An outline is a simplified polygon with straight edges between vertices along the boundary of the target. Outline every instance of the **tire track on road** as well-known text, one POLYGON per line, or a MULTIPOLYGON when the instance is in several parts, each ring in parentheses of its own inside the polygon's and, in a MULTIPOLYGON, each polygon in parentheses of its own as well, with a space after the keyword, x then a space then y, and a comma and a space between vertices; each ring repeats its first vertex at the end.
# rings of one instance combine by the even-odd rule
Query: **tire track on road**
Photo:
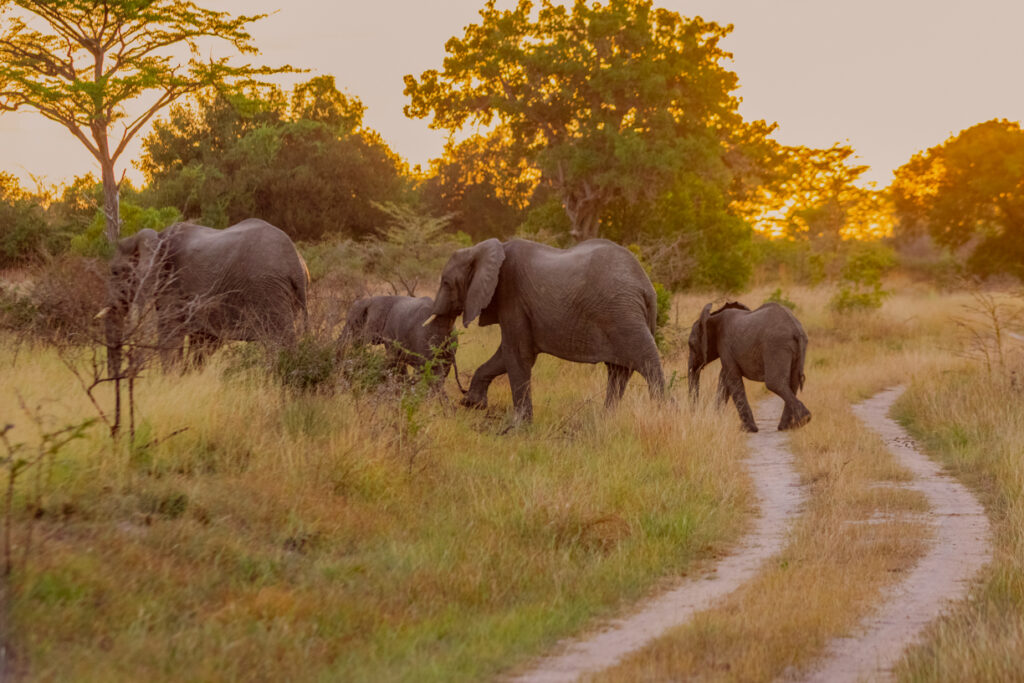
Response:
POLYGON ((930 549, 905 580, 887 591, 879 602, 881 610, 861 622, 856 635, 835 639, 829 644, 823 661, 799 679, 807 682, 836 683, 866 679, 873 681, 893 680, 892 670, 907 647, 917 639, 927 624, 939 616, 950 603, 967 597, 972 579, 991 557, 991 534, 988 519, 981 504, 964 485, 941 471, 941 467, 918 450, 914 441, 902 427, 887 415, 906 387, 896 387, 882 392, 853 407, 854 413, 871 429, 880 435, 897 461, 914 475, 915 479, 903 487, 925 493, 931 510, 928 516, 936 531, 930 549))
POLYGON ((775 430, 783 407, 782 400, 771 397, 760 404, 758 412, 766 416, 757 423, 760 431, 749 436, 750 451, 745 463, 751 474, 760 510, 752 531, 740 541, 731 554, 718 562, 698 578, 687 579, 676 588, 642 602, 633 615, 612 621, 600 631, 586 638, 564 641, 555 648, 560 653, 542 659, 529 671, 512 679, 521 683, 559 683, 577 680, 581 676, 595 673, 617 664, 627 655, 642 648, 669 630, 685 623, 695 614, 708 608, 755 576, 765 561, 783 549, 791 520, 795 518, 806 496, 793 463, 793 456, 788 449, 788 434, 775 430))

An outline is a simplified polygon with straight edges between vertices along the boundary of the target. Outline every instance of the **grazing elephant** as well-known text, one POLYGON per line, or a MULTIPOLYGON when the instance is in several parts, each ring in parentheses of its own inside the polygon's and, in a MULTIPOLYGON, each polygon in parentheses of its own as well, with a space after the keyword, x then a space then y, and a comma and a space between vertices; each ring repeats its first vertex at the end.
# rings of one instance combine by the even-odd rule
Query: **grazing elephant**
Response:
POLYGON ((746 395, 742 378, 765 382, 767 388, 782 398, 786 403, 777 429, 784 430, 802 426, 810 420, 811 414, 803 403, 796 398, 796 392, 803 387, 807 337, 801 324, 787 308, 775 303, 766 303, 754 311, 737 302, 731 302, 711 313, 711 304, 706 305, 692 328, 689 340, 689 389, 694 400, 699 394, 699 380, 702 369, 716 359, 721 359, 717 398, 720 405, 732 397, 746 431, 758 432, 746 395))
POLYGON ((404 373, 408 364, 418 371, 437 354, 440 364, 436 370, 438 379, 443 380, 454 363, 455 355, 453 329, 456 315, 432 316, 434 302, 430 297, 392 296, 375 296, 356 300, 348 310, 346 323, 339 338, 339 350, 351 343, 385 344, 390 365, 404 373))
POLYGON ((301 312, 306 323, 306 299, 309 276, 304 261, 286 233, 260 219, 248 219, 222 230, 186 223, 175 223, 159 233, 147 228, 119 242, 110 267, 107 307, 100 314, 104 319, 110 377, 120 375, 122 362, 122 346, 133 336, 126 323, 133 308, 137 313, 152 307, 156 312, 157 344, 165 369, 181 359, 186 335, 197 364, 224 340, 269 341, 291 346, 295 340, 295 316, 301 312))
POLYGON ((508 373, 518 420, 532 420, 531 373, 537 354, 544 352, 569 361, 606 364, 608 372, 606 406, 619 401, 634 370, 645 377, 652 397, 664 395, 664 378, 654 335, 656 320, 656 294, 637 259, 627 249, 603 239, 589 240, 564 250, 521 239, 503 242, 493 238, 454 253, 444 268, 432 313, 445 318, 462 314, 466 326, 478 317, 480 326, 499 324, 502 333, 499 350, 474 373, 464 405, 486 407, 488 387, 495 377, 508 373))

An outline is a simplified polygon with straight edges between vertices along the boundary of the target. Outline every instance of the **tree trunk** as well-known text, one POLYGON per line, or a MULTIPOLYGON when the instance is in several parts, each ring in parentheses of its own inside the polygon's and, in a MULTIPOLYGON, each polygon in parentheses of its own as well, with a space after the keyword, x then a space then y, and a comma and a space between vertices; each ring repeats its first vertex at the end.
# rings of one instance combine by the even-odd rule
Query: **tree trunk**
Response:
POLYGON ((117 182, 112 161, 101 162, 104 197, 105 234, 109 243, 114 244, 118 241, 120 234, 119 197, 119 183, 117 182))
POLYGON ((582 197, 572 193, 564 192, 563 197, 563 206, 570 221, 570 235, 578 242, 598 237, 600 225, 600 202, 596 197, 589 193, 582 197))

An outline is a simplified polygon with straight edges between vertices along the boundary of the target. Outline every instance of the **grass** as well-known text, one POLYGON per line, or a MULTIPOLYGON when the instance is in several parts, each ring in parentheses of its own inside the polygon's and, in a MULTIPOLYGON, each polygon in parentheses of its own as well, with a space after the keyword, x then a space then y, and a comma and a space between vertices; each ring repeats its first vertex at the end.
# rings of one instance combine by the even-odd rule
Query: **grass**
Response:
POLYGON ((986 507, 993 524, 994 556, 969 599, 930 627, 922 643, 909 651, 896 670, 899 681, 996 681, 1019 680, 1024 659, 1024 457, 1024 389, 1020 379, 1024 373, 1024 344, 1009 345, 1004 367, 996 366, 990 375, 981 361, 971 362, 916 383, 895 407, 899 416, 930 452, 935 453, 951 472, 972 486, 986 507))
MULTIPOLYGON (((503 435, 511 409, 507 382, 495 382, 488 412, 457 410, 450 400, 405 401, 389 395, 295 395, 254 372, 229 372, 230 354, 220 356, 202 372, 181 376, 152 373, 139 385, 139 444, 187 430, 130 454, 112 447, 99 428, 59 453, 36 510, 29 505, 30 488, 20 489, 15 508, 15 541, 22 545, 31 528, 33 548, 11 578, 8 636, 18 671, 27 677, 84 680, 239 679, 476 680, 496 673, 645 594, 663 580, 722 550, 744 529, 748 480, 739 464, 745 448, 731 415, 705 410, 684 419, 676 405, 653 406, 636 378, 621 408, 609 414, 602 409, 604 369, 543 358, 535 369, 535 424, 503 435)), ((0 347, 0 383, 18 390, 0 395, 0 414, 20 440, 31 439, 32 427, 18 406, 18 395, 55 426, 93 413, 89 404, 51 349, 0 347)), ((492 329, 467 333, 459 356, 465 368, 475 368, 498 342, 492 329)))
MULTIPOLYGON (((676 404, 653 405, 637 376, 618 411, 603 411, 604 369, 541 357, 534 372, 535 424, 505 433, 512 407, 506 380, 494 383, 488 411, 467 411, 446 400, 370 392, 305 395, 287 392, 255 370, 238 370, 231 354, 220 354, 203 372, 179 376, 151 373, 139 388, 140 443, 158 441, 129 455, 95 428, 88 439, 70 443, 49 466, 37 507, 31 477, 19 488, 13 515, 18 552, 31 529, 33 547, 11 578, 7 637, 20 675, 83 680, 202 679, 480 680, 496 676, 547 650, 560 638, 586 629, 722 552, 743 532, 752 511, 742 460, 747 444, 734 410, 709 407, 717 372, 705 372, 702 404, 692 409, 677 378, 676 404)), ((979 362, 956 355, 964 343, 950 320, 970 298, 902 286, 878 313, 839 316, 827 310, 828 291, 793 288, 785 292, 811 337, 803 399, 815 417, 790 440, 809 499, 784 552, 737 594, 598 678, 602 680, 769 680, 807 667, 831 638, 847 633, 923 552, 929 531, 913 518, 927 506, 922 496, 882 485, 908 477, 849 410, 849 405, 898 382, 910 385, 899 414, 954 470, 981 491, 997 525, 998 556, 972 600, 941 622, 899 668, 901 678, 917 680, 995 680, 1013 677, 1024 650, 1024 464, 1020 385, 996 387, 979 362)), ((31 441, 35 426, 22 415, 18 395, 56 428, 94 413, 51 349, 0 347, 0 384, 18 391, 0 393, 0 422, 14 422, 17 438, 31 441)), ((481 363, 498 343, 495 329, 471 329, 462 339, 458 360, 466 373, 481 363)), ((708 295, 676 296, 667 340, 678 349, 708 295)), ((685 378, 685 358, 677 352, 665 356, 666 375, 685 378)), ((767 288, 739 297, 752 308, 770 295, 767 288)), ((750 383, 747 388, 754 406, 767 392, 750 383)))
MULTIPOLYGON (((952 363, 947 349, 955 342, 946 323, 949 300, 921 291, 894 296, 879 313, 838 316, 828 312, 824 292, 800 291, 791 294, 809 337, 806 389, 802 397, 814 415, 811 423, 791 436, 797 467, 810 496, 803 514, 794 526, 789 545, 758 577, 715 608, 710 609, 594 679, 604 681, 671 680, 686 678, 705 680, 767 681, 799 672, 813 663, 830 639, 848 633, 873 606, 885 587, 900 579, 923 552, 930 531, 913 517, 927 508, 922 495, 884 485, 907 478, 876 437, 865 430, 850 410, 850 404, 897 383, 913 383, 941 374, 952 363), (872 518, 885 520, 880 523, 864 523, 872 518)), ((748 391, 755 403, 765 392, 748 384, 748 391)), ((745 298, 757 303, 757 292, 745 298)))

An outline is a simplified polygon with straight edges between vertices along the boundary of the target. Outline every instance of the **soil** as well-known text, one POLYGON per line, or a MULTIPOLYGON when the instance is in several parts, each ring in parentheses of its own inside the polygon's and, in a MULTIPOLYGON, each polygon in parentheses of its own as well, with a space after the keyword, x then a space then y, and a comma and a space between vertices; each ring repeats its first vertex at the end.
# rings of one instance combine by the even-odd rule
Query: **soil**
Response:
POLYGON ((556 654, 541 660, 531 670, 513 679, 523 683, 550 683, 575 680, 615 665, 630 653, 640 649, 672 628, 684 624, 695 614, 706 609, 753 577, 765 561, 783 548, 790 521, 796 516, 805 496, 793 464, 793 457, 787 448, 788 436, 776 430, 783 403, 772 398, 763 402, 756 412, 764 417, 758 422, 759 432, 749 436, 750 454, 745 462, 750 471, 759 506, 759 514, 750 533, 742 539, 732 552, 695 578, 686 579, 675 588, 647 600, 630 616, 613 621, 589 637, 560 643, 556 648, 556 654))
POLYGON ((924 493, 931 509, 926 518, 936 528, 930 549, 904 581, 890 589, 879 602, 880 610, 864 620, 854 634, 831 642, 822 661, 797 680, 818 682, 871 681, 893 680, 893 668, 906 648, 915 642, 926 625, 939 616, 950 603, 966 597, 973 578, 991 556, 991 531, 983 507, 965 486, 942 472, 939 466, 920 452, 907 432, 887 415, 904 388, 897 386, 854 406, 854 412, 868 427, 879 434, 899 463, 914 475, 914 480, 903 486, 924 493))
MULTIPOLYGON (((921 453, 901 426, 887 415, 904 388, 897 386, 853 407, 856 415, 882 438, 899 463, 913 474, 913 480, 900 486, 924 493, 931 509, 923 518, 936 529, 928 552, 901 583, 889 589, 879 601, 879 610, 864 620, 851 635, 831 641, 822 658, 803 673, 790 671, 784 679, 816 682, 873 681, 891 680, 893 668, 904 651, 951 602, 965 598, 973 578, 991 556, 991 533, 984 509, 966 487, 942 473, 940 467, 921 453)), ((697 578, 686 579, 675 588, 643 602, 632 615, 613 621, 591 636, 560 642, 555 654, 536 662, 533 668, 513 680, 532 683, 571 681, 614 665, 735 590, 756 574, 763 562, 783 548, 790 521, 797 515, 805 496, 786 445, 789 437, 775 429, 783 403, 773 397, 763 402, 756 412, 765 416, 758 423, 760 431, 749 436, 751 454, 747 460, 761 511, 751 532, 726 556, 697 578)))

